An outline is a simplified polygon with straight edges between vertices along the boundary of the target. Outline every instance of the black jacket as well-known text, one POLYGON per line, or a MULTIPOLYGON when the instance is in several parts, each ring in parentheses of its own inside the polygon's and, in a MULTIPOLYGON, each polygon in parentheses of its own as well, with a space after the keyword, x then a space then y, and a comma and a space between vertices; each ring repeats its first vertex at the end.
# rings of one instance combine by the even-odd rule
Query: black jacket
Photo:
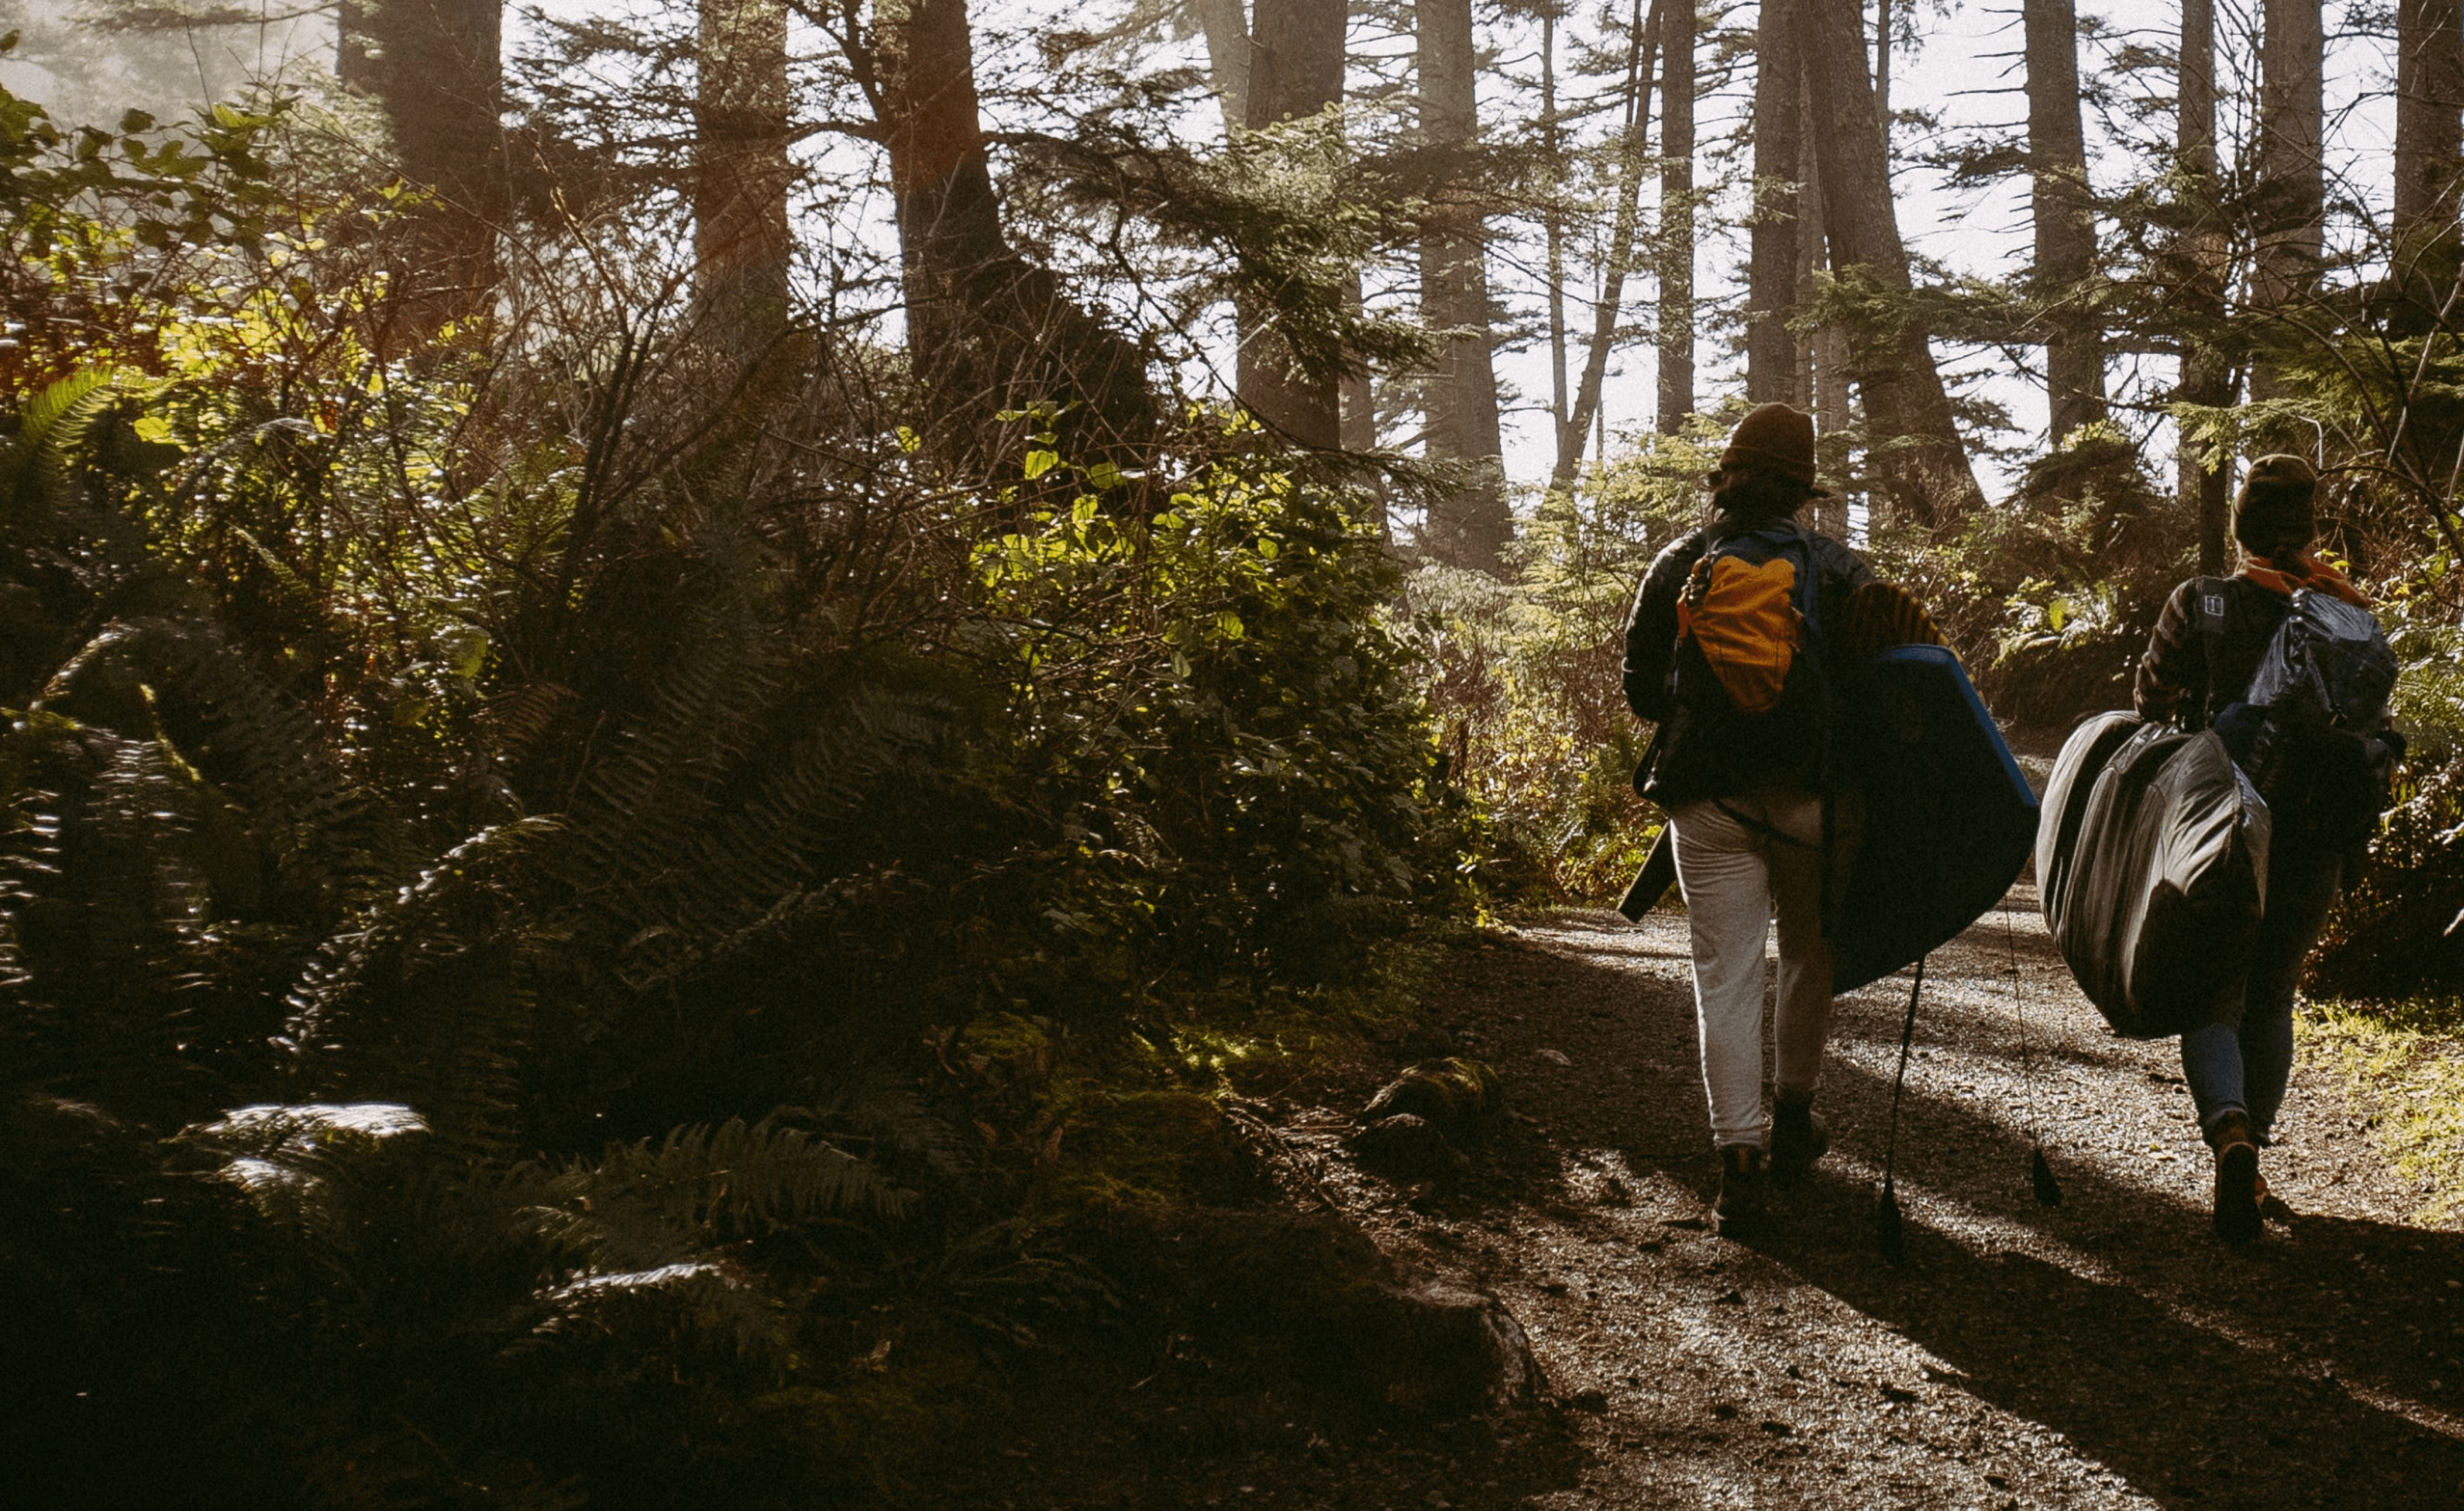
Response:
POLYGON ((2189 728, 2204 728, 2219 709, 2245 696, 2269 646, 2290 609, 2290 599, 2245 577, 2195 578, 2181 584, 2168 599, 2137 668, 2133 700, 2139 716, 2152 722, 2177 722, 2189 728), (2211 667, 2208 638, 2201 629, 2198 598, 2205 593, 2220 594, 2224 601, 2224 623, 2215 646, 2215 664, 2211 667))
MULTIPOLYGON (((1679 597, 1696 563, 1714 541, 1754 527, 1720 515, 1704 528, 1671 544, 1654 560, 1639 588, 1626 626, 1622 682, 1630 708, 1642 720, 1665 725, 1672 712, 1669 676, 1677 646, 1679 597)), ((1818 632, 1835 645, 1838 643, 1852 590, 1875 579, 1870 567, 1847 546, 1808 530, 1807 537, 1820 580, 1816 591, 1818 632)), ((1746 786, 1727 786, 1715 779, 1688 781, 1683 791, 1668 791, 1656 775, 1688 763, 1673 758, 1672 746, 1684 737, 1682 727, 1662 728, 1646 769, 1637 773, 1637 788, 1665 807, 1734 795, 1746 786)))
MULTIPOLYGON (((2168 599, 2137 669, 2133 703, 2142 718, 2204 729, 2225 709, 2247 695, 2272 641, 2291 609, 2290 596, 2237 575, 2229 579, 2197 578, 2182 583, 2168 599), (2223 598, 2223 621, 2212 646, 2201 626, 2199 597, 2209 593, 2223 598)), ((2294 749, 2277 771, 2264 778, 2274 829, 2273 846, 2279 857, 2349 852, 2357 859, 2387 799, 2388 761, 2404 748, 2384 718, 2372 731, 2321 735, 2294 749)), ((2225 732, 2238 761, 2246 755, 2225 732)))

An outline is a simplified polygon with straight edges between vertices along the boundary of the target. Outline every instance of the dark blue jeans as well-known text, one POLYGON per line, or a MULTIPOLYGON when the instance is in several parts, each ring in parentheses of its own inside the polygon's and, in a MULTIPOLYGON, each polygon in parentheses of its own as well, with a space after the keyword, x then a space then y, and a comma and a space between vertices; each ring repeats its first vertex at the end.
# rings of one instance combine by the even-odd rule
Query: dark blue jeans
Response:
POLYGON ((2211 1023, 2181 1036, 2181 1057, 2203 1133, 2230 1111, 2244 1111, 2258 1143, 2266 1145, 2284 1097, 2294 1058, 2293 1008, 2299 976, 2339 894, 2343 862, 2340 854, 2320 855, 2309 845, 2290 843, 2271 856, 2266 908, 2254 949, 2239 1018, 2211 1023))

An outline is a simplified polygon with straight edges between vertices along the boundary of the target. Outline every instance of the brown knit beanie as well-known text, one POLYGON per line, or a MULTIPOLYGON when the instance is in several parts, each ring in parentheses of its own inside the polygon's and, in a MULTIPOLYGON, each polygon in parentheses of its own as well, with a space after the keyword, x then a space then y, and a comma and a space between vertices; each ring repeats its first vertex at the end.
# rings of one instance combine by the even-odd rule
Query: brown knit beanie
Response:
POLYGON ((2253 554, 2261 555, 2287 545, 2305 546, 2316 537, 2315 498, 2319 477, 2312 464, 2297 454, 2276 453, 2257 458, 2251 465, 2233 507, 2234 539, 2253 554))
POLYGON ((1774 476, 1804 486, 1810 497, 1834 496, 1815 483, 1815 422, 1811 415, 1780 403, 1767 403, 1754 408, 1736 427, 1720 460, 1721 469, 1774 476))

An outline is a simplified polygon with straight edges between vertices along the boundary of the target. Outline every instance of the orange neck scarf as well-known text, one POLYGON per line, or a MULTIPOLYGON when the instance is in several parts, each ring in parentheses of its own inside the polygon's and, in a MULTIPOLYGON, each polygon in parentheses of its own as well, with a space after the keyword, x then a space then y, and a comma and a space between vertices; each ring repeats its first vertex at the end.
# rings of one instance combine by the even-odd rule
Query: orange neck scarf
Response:
POLYGON ((2289 597, 2295 590, 2304 588, 2326 594, 2365 610, 2371 607, 2370 601, 2341 573, 2305 550, 2287 559, 2246 555, 2240 575, 2267 589, 2289 597))

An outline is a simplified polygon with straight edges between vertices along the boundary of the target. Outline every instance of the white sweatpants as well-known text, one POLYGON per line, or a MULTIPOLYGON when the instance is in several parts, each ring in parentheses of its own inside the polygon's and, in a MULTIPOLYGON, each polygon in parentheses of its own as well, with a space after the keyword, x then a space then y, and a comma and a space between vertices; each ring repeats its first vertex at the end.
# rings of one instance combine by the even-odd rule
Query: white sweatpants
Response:
MULTIPOLYGON (((1832 950, 1821 930, 1822 799, 1810 792, 1766 791, 1687 805, 1673 812, 1678 875, 1687 910, 1703 1065, 1714 1143, 1720 1147, 1765 1144, 1762 1032, 1766 941, 1776 912, 1779 953, 1775 1080, 1779 1085, 1811 1093, 1818 1082, 1831 1005, 1832 950)), ((1843 876, 1859 827, 1854 800, 1843 797, 1834 802, 1834 876, 1843 876)))

